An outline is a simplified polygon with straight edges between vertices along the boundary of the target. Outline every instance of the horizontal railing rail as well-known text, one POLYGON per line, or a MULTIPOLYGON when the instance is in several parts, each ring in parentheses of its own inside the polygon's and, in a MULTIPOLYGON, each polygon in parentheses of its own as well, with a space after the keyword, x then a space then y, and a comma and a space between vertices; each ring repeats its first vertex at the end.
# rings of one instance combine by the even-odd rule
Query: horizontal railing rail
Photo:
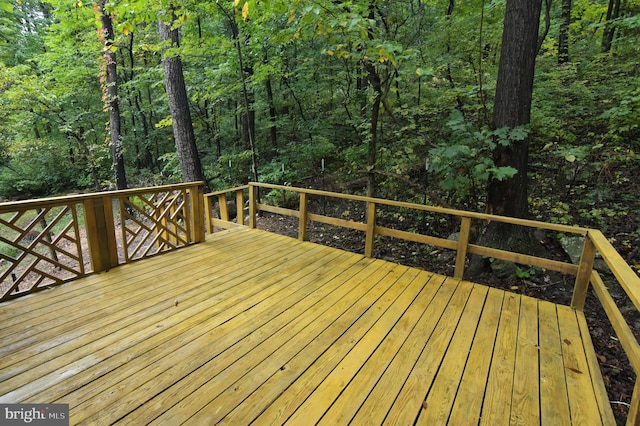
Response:
MULTIPOLYGON (((472 220, 492 221, 532 228, 586 236, 589 230, 585 228, 472 212, 404 202, 310 189, 260 183, 250 183, 249 185, 216 192, 205 195, 208 215, 207 220, 207 229, 212 233, 214 225, 225 228, 245 223, 244 215, 238 216, 238 222, 232 224, 228 212, 228 201, 227 194, 235 193, 236 199, 235 206, 244 205, 245 193, 248 193, 249 210, 248 225, 255 228, 255 214, 260 211, 269 212, 297 218, 299 223, 298 230, 298 239, 305 240, 307 236, 307 222, 311 221, 365 232, 365 256, 372 258, 376 236, 386 236, 457 251, 454 276, 459 279, 463 277, 467 254, 474 254, 547 269, 563 273, 578 275, 578 265, 472 244, 469 241, 472 220), (460 238, 456 241, 435 236, 400 230, 378 225, 377 220, 378 206, 396 207, 457 217, 460 221, 460 238), (366 206, 365 220, 360 222, 308 212, 308 201, 310 195, 363 202, 366 206), (297 210, 269 205, 265 203, 258 203, 255 193, 258 188, 293 192, 299 194, 299 205, 297 210), (220 218, 214 217, 217 210, 220 218)), ((580 276, 584 283, 588 282, 589 276, 580 276)))
POLYGON ((5 300, 64 283, 91 273, 105 271, 115 266, 181 247, 204 240, 203 182, 196 182, 156 187, 74 195, 16 202, 0 203, 0 302, 5 300))
MULTIPOLYGON (((623 259, 600 231, 592 229, 451 209, 319 190, 251 182, 249 185, 207 194, 207 211, 212 212, 215 201, 220 208, 220 219, 212 218, 210 212, 207 221, 207 228, 211 233, 215 226, 226 228, 246 223, 244 215, 238 216, 238 223, 231 223, 226 206, 228 194, 236 194, 236 206, 244 206, 245 192, 248 196, 248 227, 256 227, 256 214, 261 211, 298 218, 298 239, 307 240, 307 223, 311 221, 365 232, 364 256, 373 257, 376 236, 385 236, 456 251, 454 277, 462 279, 468 255, 473 254, 551 270, 576 276, 571 304, 574 309, 583 310, 589 285, 591 284, 636 374, 640 373, 640 346, 635 336, 609 291, 600 273, 594 269, 595 258, 598 253, 610 270, 613 277, 625 291, 636 310, 640 310, 640 278, 623 259), (548 259, 520 253, 516 253, 470 243, 471 220, 491 221, 582 236, 584 240, 580 262, 576 264, 548 259), (453 241, 445 238, 381 226, 377 222, 377 213, 380 206, 396 207, 445 215, 460 220, 458 241, 453 241), (309 196, 316 196, 362 202, 366 205, 364 220, 360 222, 308 212, 309 196), (257 192, 260 188, 269 190, 288 191, 298 194, 299 204, 297 209, 279 207, 258 202, 257 192)), ((636 380, 629 411, 627 424, 640 424, 640 381, 636 380)))

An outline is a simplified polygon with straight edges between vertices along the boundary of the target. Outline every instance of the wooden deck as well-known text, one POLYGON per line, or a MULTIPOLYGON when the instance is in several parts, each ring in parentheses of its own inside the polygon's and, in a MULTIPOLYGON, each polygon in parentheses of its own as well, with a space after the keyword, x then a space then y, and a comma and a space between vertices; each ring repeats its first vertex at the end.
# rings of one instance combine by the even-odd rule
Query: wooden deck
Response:
POLYGON ((70 403, 71 424, 215 424, 347 424, 539 424, 615 424, 582 312, 566 307, 257 230, 241 229, 214 234, 195 246, 129 264, 49 290, 0 304, 0 403, 70 403))

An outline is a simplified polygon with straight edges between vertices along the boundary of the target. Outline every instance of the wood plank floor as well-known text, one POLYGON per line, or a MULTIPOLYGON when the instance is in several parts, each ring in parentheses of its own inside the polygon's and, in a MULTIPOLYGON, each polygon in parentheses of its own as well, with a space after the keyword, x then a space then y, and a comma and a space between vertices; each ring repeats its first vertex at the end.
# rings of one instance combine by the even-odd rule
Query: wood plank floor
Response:
POLYGON ((205 243, 117 268, 66 285, 0 305, 0 403, 69 403, 72 424, 123 424, 192 425, 227 424, 397 424, 454 425, 543 424, 615 424, 582 313, 542 301, 257 230, 242 229, 213 234, 205 243))

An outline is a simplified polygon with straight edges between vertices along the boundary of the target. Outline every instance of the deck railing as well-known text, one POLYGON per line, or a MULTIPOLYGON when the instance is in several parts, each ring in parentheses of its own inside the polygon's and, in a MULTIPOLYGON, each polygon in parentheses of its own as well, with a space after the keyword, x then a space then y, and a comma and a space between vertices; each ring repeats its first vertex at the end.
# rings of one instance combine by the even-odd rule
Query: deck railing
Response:
MULTIPOLYGON (((596 230, 395 201, 308 189, 257 183, 203 195, 203 183, 195 183, 79 195, 0 204, 0 302, 110 268, 204 240, 204 231, 213 232, 215 227, 227 228, 247 225, 255 229, 257 212, 264 211, 298 218, 298 238, 306 241, 309 221, 356 230, 364 233, 364 255, 372 258, 378 237, 390 237, 455 251, 454 277, 463 278, 468 256, 473 254, 551 270, 576 276, 571 305, 575 310, 583 310, 589 285, 593 287, 636 373, 640 372, 640 345, 608 289, 602 276, 594 267, 596 255, 600 255, 613 277, 625 291, 637 311, 640 306, 640 279, 600 231, 596 230), (470 242, 472 221, 495 221, 520 226, 577 235, 583 238, 582 256, 578 265, 479 245, 470 242), (383 226, 379 222, 380 211, 385 208, 400 208, 453 218, 459 223, 459 236, 456 240, 383 226), (363 220, 357 221, 310 212, 309 205, 310 197, 329 197, 363 204, 363 220), (298 209, 278 207, 258 201, 257 192, 259 188, 294 193, 298 200, 298 209), (234 195, 237 220, 232 223, 227 203, 227 194, 234 195), (218 210, 219 219, 215 217, 214 210, 218 210)), ((628 418, 628 424, 640 424, 640 381, 636 381, 628 418)))
POLYGON ((185 184, 68 196, 8 203, 0 203, 0 302, 12 298, 73 280, 93 272, 105 271, 115 266, 181 247, 204 240, 203 183, 197 182, 185 184))
MULTIPOLYGON (((364 256, 373 257, 376 237, 385 236, 456 251, 454 277, 463 278, 468 255, 472 254, 550 270, 575 276, 571 307, 583 311, 589 286, 591 283, 637 376, 640 371, 640 345, 608 290, 602 276, 594 267, 597 253, 607 265, 612 275, 629 297, 636 310, 640 310, 640 278, 629 266, 600 231, 591 229, 437 207, 309 189, 259 183, 251 183, 247 185, 205 195, 206 227, 209 233, 216 227, 226 228, 244 225, 246 220, 244 212, 245 200, 248 199, 248 227, 256 228, 256 216, 259 211, 269 212, 298 218, 298 239, 306 240, 309 221, 362 231, 364 235, 364 256), (499 222, 536 229, 583 236, 582 254, 578 265, 525 254, 506 251, 470 243, 472 220, 499 222), (456 241, 440 237, 386 227, 378 224, 378 212, 382 206, 400 208, 443 215, 459 220, 459 237, 456 241), (334 198, 364 203, 364 221, 355 221, 309 212, 309 196, 334 198), (258 202, 257 192, 259 188, 295 193, 299 200, 297 209, 284 208, 258 202), (237 211, 237 222, 232 222, 227 208, 228 194, 233 194, 237 211), (213 214, 217 209, 219 218, 213 214)), ((636 380, 627 424, 640 424, 640 381, 636 380)))

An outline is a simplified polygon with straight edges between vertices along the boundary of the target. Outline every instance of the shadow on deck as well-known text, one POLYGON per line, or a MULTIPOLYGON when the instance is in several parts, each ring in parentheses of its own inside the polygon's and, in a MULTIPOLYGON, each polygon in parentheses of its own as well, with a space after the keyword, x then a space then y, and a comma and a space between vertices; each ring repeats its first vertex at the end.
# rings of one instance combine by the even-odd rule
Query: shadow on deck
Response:
POLYGON ((582 311, 395 264, 261 231, 242 228, 209 235, 204 243, 88 276, 53 289, 5 302, 0 310, 0 403, 69 403, 71 423, 128 424, 278 424, 286 422, 293 424, 442 424, 615 424, 582 311))

